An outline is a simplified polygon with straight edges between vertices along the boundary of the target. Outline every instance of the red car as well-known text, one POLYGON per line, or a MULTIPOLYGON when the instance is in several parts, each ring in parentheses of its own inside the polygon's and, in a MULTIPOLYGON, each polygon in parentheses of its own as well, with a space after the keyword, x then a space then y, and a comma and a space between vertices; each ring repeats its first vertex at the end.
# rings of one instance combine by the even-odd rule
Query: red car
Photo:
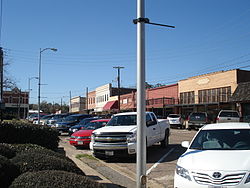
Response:
POLYGON ((91 139, 91 135, 93 131, 104 126, 108 123, 110 119, 97 119, 99 120, 94 120, 88 123, 83 129, 76 132, 72 134, 69 141, 72 146, 78 147, 83 146, 88 147, 91 139))

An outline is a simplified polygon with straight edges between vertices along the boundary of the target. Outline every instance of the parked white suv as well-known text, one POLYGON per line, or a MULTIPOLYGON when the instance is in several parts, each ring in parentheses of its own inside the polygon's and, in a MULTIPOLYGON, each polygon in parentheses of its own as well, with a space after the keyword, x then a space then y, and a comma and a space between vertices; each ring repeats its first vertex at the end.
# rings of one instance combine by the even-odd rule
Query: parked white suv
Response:
POLYGON ((216 124, 209 124, 204 126, 198 131, 190 145, 188 141, 182 142, 182 146, 187 148, 187 150, 178 160, 175 173, 174 182, 174 188, 230 188, 228 187, 237 188, 250 188, 250 162, 249 158, 250 154, 250 123, 218 123, 216 124))
POLYGON ((240 116, 238 112, 233 110, 221 110, 218 115, 216 121, 217 123, 230 122, 239 122, 240 120, 240 116))
POLYGON ((181 127, 179 128, 184 128, 183 125, 184 121, 180 114, 170 114, 167 116, 167 120, 168 120, 170 125, 172 128, 176 128, 181 127))

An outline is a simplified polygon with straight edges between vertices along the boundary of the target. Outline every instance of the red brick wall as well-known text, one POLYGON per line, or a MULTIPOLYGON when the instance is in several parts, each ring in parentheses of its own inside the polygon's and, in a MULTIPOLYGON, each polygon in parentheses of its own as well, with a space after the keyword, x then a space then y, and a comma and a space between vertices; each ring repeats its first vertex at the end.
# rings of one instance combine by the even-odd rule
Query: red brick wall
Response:
POLYGON ((136 95, 135 92, 131 92, 133 93, 125 94, 120 96, 120 109, 123 110, 127 110, 131 109, 129 110, 136 108, 135 103, 136 99, 136 95))
POLYGON ((174 85, 170 85, 156 88, 151 89, 147 89, 146 92, 146 99, 161 98, 165 97, 178 99, 178 84, 172 84, 174 85))
POLYGON ((89 92, 88 95, 88 109, 95 109, 96 105, 95 103, 96 91, 91 91, 93 92, 89 92))

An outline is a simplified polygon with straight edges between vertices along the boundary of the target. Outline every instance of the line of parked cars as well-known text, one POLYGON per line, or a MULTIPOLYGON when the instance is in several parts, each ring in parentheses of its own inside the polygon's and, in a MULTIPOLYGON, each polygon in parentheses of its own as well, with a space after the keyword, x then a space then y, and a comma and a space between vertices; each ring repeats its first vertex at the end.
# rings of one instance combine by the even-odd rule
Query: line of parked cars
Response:
MULTIPOLYGON (((207 124, 214 123, 233 122, 240 122, 241 120, 240 116, 238 112, 234 110, 221 110, 218 114, 216 118, 216 119, 211 118, 208 114, 207 112, 193 112, 188 116, 187 120, 187 128, 191 130, 192 129, 198 129, 207 124)), ((184 118, 179 114, 169 114, 167 118, 172 128, 184 128, 186 127, 184 124, 184 118)))

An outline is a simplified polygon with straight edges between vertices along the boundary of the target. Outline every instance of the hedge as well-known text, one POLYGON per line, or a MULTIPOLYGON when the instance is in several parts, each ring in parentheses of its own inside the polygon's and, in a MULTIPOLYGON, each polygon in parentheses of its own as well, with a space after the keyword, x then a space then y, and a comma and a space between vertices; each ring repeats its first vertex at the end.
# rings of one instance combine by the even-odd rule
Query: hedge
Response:
POLYGON ((20 174, 17 166, 12 163, 9 159, 5 157, 0 155, 0 184, 1 188, 7 188, 16 177, 20 174))
POLYGON ((0 155, 4 156, 5 157, 11 159, 9 158, 13 158, 16 154, 16 152, 12 149, 11 148, 9 145, 10 144, 0 143, 0 155))
POLYGON ((7 121, 9 122, 4 122, 0 123, 0 143, 5 143, 16 144, 14 143, 23 144, 28 143, 40 145, 49 149, 56 150, 58 147, 59 138, 58 137, 58 131, 45 125, 36 125, 29 123, 18 121, 7 121))
POLYGON ((54 156, 60 158, 60 159, 64 159, 70 162, 74 162, 72 160, 63 154, 59 153, 41 146, 33 144, 10 144, 0 143, 0 155, 2 155, 8 158, 12 158, 16 156, 16 154, 25 153, 37 153, 46 155, 50 156, 54 156))
POLYGON ((15 179, 12 183, 9 188, 32 188, 37 187, 56 188, 106 188, 103 185, 88 178, 89 177, 79 175, 72 173, 63 171, 45 170, 47 171, 32 172, 28 172, 21 175, 15 179))
POLYGON ((45 170, 61 170, 71 172, 82 175, 85 175, 85 173, 81 171, 81 170, 75 163, 53 156, 49 156, 44 154, 28 152, 26 153, 22 153, 18 154, 13 158, 11 160, 13 163, 19 167, 21 173, 29 172, 33 172, 45 170))

